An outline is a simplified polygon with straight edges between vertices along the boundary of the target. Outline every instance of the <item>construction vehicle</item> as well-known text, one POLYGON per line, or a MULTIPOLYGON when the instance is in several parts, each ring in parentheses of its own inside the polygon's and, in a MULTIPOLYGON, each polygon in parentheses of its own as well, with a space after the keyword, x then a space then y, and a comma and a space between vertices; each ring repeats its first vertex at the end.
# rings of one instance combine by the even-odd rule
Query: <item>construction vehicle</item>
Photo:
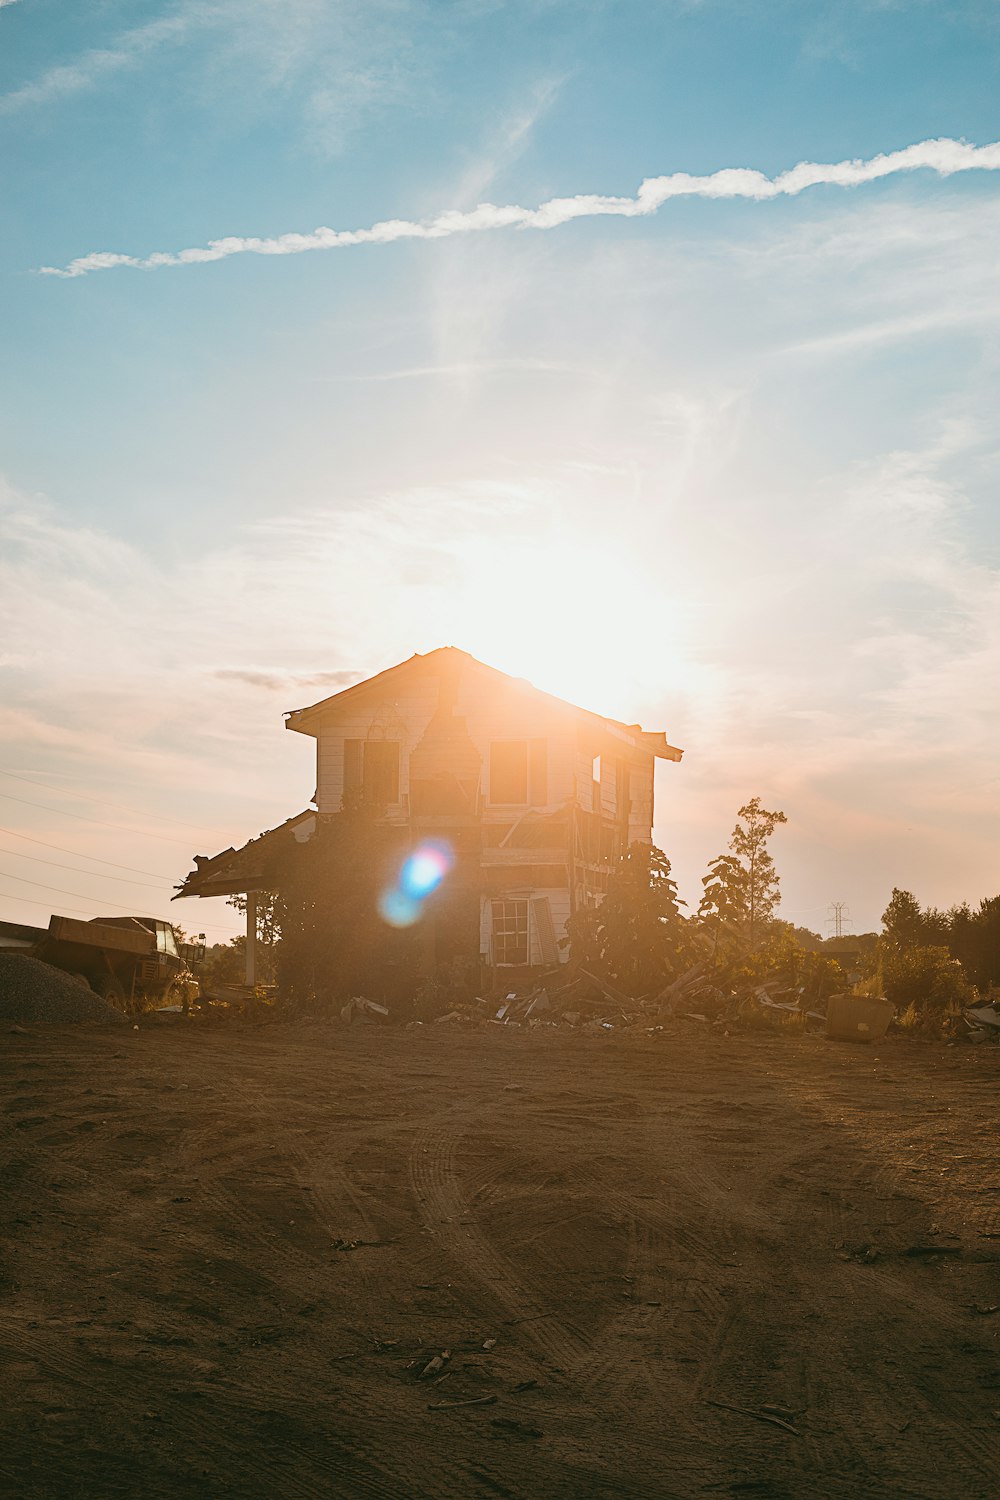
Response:
POLYGON ((157 1005, 179 1004, 185 1011, 198 994, 198 985, 178 947, 175 930, 169 922, 150 917, 122 916, 85 921, 52 914, 47 929, 0 921, 0 951, 20 952, 73 975, 119 1009, 131 1013, 157 1005))

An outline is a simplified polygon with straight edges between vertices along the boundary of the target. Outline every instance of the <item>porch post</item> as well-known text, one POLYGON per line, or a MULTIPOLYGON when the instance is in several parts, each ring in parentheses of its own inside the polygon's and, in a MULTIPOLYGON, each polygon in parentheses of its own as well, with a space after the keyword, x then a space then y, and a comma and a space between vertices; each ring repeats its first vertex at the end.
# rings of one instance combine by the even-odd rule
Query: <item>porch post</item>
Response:
POLYGON ((256 982, 257 905, 257 895, 256 891, 249 891, 246 897, 246 936, 245 959, 245 982, 248 987, 254 986, 256 982))

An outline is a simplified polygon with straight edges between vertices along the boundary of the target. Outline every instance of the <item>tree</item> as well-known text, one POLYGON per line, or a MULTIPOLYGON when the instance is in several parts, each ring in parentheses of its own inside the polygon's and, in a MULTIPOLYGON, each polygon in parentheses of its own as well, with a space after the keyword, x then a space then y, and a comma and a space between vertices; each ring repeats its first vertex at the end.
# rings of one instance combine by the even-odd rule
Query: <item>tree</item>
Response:
POLYGON ((762 806, 759 797, 755 797, 738 810, 738 821, 730 840, 730 847, 742 863, 746 872, 748 940, 752 950, 762 929, 772 917, 779 898, 779 879, 767 844, 776 826, 788 822, 784 811, 767 811, 762 806))
POLYGON ((704 888, 698 911, 698 920, 711 930, 713 959, 718 960, 721 945, 723 949, 738 948, 743 945, 748 899, 746 872, 738 859, 731 855, 720 855, 710 863, 707 874, 702 882, 704 888))
POLYGON ((893 887, 891 900, 882 916, 884 949, 899 952, 916 947, 943 946, 947 943, 950 923, 947 915, 931 908, 924 910, 911 892, 893 887))
MULTIPOLYGON (((278 898, 273 891, 257 891, 256 896, 256 934, 258 943, 268 947, 273 946, 280 938, 280 928, 278 920, 278 898)), ((247 896, 240 894, 235 894, 227 897, 227 903, 245 916, 247 908, 247 896)))
POLYGON ((975 912, 966 904, 950 910, 947 945, 952 956, 959 959, 970 979, 983 990, 1000 982, 1000 896, 982 900, 975 912))
POLYGON ((572 958, 600 976, 611 980, 633 997, 664 987, 687 967, 691 948, 668 857, 659 848, 638 843, 632 845, 609 877, 607 892, 599 907, 579 909, 567 923, 572 958))
POLYGON ((706 925, 715 929, 715 947, 718 952, 720 936, 734 940, 727 944, 753 951, 768 928, 779 899, 779 878, 767 845, 776 825, 788 822, 784 812, 764 809, 758 796, 739 809, 738 822, 728 842, 732 855, 722 855, 713 860, 703 881, 704 893, 699 908, 699 916, 706 925))

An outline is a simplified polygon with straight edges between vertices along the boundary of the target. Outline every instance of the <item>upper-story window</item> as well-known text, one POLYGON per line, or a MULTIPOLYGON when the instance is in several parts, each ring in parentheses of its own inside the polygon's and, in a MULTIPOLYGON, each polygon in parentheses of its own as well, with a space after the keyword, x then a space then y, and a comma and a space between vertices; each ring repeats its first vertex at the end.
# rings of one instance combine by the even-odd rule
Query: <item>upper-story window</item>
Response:
POLYGON ((344 741, 344 798, 349 800, 362 790, 365 801, 379 807, 399 803, 399 775, 400 747, 397 741, 365 741, 356 739, 344 741))
POLYGON ((535 806, 544 805, 547 800, 547 745, 544 739, 495 740, 490 744, 489 799, 492 804, 523 805, 530 803, 535 806))

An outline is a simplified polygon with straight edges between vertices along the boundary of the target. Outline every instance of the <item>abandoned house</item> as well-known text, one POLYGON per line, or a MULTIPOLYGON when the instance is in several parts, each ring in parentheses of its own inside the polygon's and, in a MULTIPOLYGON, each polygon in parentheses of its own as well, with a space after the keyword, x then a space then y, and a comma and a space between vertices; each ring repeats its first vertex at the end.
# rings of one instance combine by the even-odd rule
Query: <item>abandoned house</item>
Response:
POLYGON ((199 856, 175 897, 247 895, 247 983, 254 983, 256 895, 269 889, 268 871, 277 850, 309 840, 318 824, 359 795, 373 805, 381 822, 399 827, 401 850, 430 838, 446 841, 456 858, 444 906, 427 920, 426 960, 431 967, 461 953, 492 970, 522 970, 554 965, 568 956, 561 944, 571 912, 602 900, 611 870, 630 844, 651 842, 655 759, 679 762, 682 754, 665 736, 578 708, 480 662, 456 647, 444 647, 410 659, 313 705, 287 714, 285 728, 317 740, 315 810, 307 810, 245 845, 210 857, 199 856))

